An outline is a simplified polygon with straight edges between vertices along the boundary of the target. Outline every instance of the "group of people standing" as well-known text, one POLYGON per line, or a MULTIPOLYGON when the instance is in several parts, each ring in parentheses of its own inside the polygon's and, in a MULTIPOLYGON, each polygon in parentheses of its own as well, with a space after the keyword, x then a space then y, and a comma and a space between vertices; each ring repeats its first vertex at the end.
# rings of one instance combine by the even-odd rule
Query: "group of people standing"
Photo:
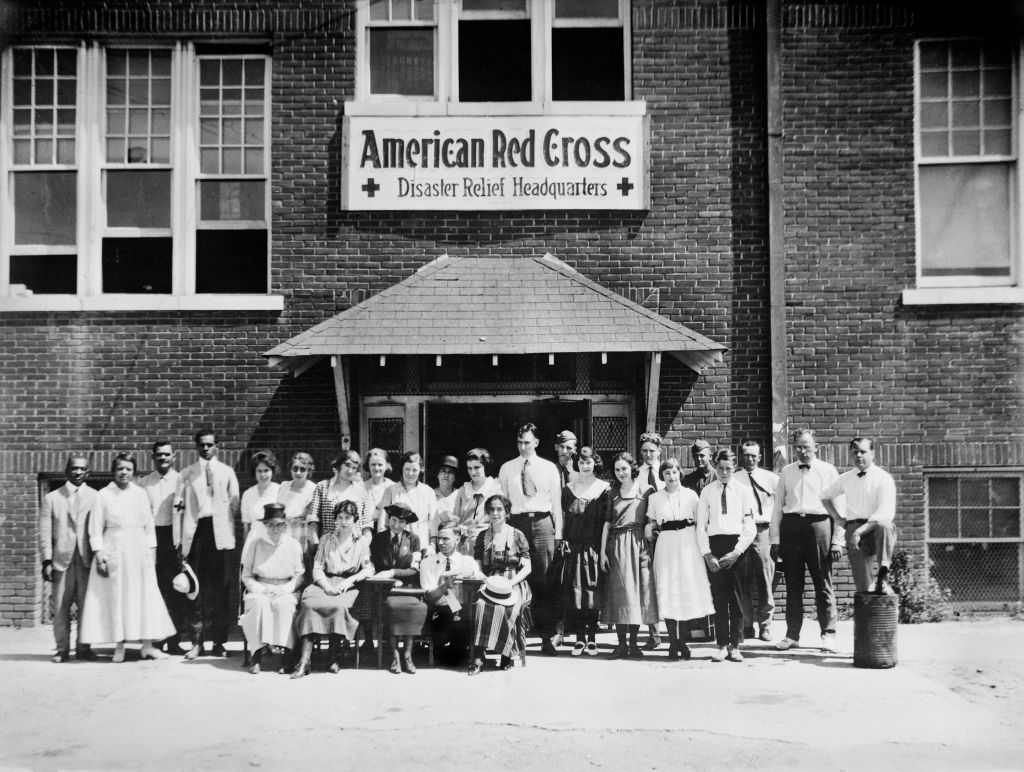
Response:
POLYGON ((298 679, 309 673, 315 643, 327 639, 329 670, 340 670, 342 654, 362 629, 365 646, 372 609, 366 582, 385 583, 383 622, 392 673, 416 673, 412 653, 415 637, 429 634, 444 657, 469 653, 469 675, 481 673, 488 650, 498 654, 498 667, 507 670, 524 651, 528 632, 540 637, 542 654, 556 657, 574 634, 571 656, 597 656, 598 624, 614 626, 618 638, 609 658, 642 658, 639 631, 648 626, 647 651, 661 647, 660 624, 665 623, 669 660, 688 660, 690 631, 714 627, 717 648, 710 659, 741 661, 743 639, 770 641, 778 560, 787 587, 787 633, 775 646, 786 651, 799 643, 805 572, 812 576, 824 650, 834 650, 835 604, 831 567, 847 549, 858 591, 890 592, 886 578, 895 539, 895 486, 891 476, 873 463, 874 441, 859 437, 850 442, 856 468, 842 475, 818 457, 813 432, 801 429, 793 436, 798 460, 775 474, 762 468, 759 444, 745 441, 737 454, 698 439, 691 447, 692 471, 675 458, 661 459, 662 438, 654 432, 640 436, 640 462, 627 452, 615 454, 606 475, 602 456, 566 430, 555 437, 556 464, 538 456, 538 428, 529 422, 517 430, 517 455, 492 476, 492 455, 482 447, 442 459, 436 489, 424 484, 421 454, 407 451, 398 462, 396 483, 385 451, 343 451, 332 461, 333 476, 313 484, 313 458, 301 452, 291 458, 289 482, 276 483, 277 461, 272 451, 258 451, 250 459, 256 484, 241 494, 234 470, 218 460, 216 434, 204 429, 194 435, 199 460, 178 473, 170 441, 153 442, 153 472, 134 483, 135 458, 120 453, 113 463, 114 481, 98 493, 87 486, 88 460, 79 454, 68 458, 65 485, 44 497, 40 525, 44 580, 54 581, 56 662, 69 659, 71 604, 80 608, 76 657, 92 658, 91 644, 115 644, 114 661, 123 661, 125 640, 140 640, 143 658, 165 658, 173 652, 194 660, 210 642, 212 656, 226 656, 230 587, 237 566, 244 591, 240 617, 252 672, 260 672, 268 652, 284 652, 281 670, 298 679), (458 591, 471 578, 480 589, 471 598, 458 591), (237 519, 244 535, 240 563, 235 548, 237 519))

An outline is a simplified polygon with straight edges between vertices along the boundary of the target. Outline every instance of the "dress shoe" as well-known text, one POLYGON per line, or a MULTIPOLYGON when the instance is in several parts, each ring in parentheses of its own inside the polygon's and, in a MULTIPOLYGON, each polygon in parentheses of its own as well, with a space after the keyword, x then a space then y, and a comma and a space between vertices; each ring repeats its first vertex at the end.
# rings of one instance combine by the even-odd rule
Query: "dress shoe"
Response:
POLYGON ((744 639, 748 640, 752 640, 756 639, 756 634, 755 629, 752 625, 748 627, 744 627, 743 631, 743 635, 744 639))
POLYGON ((166 642, 164 649, 169 655, 178 656, 186 654, 187 650, 182 647, 180 643, 176 641, 166 642))
POLYGON ((668 660, 672 662, 679 661, 680 657, 679 653, 675 647, 670 646, 668 654, 668 660))
POLYGON ((570 656, 576 657, 582 655, 586 648, 586 644, 582 641, 578 641, 574 646, 571 652, 570 651, 570 656))
POLYGON ((644 655, 642 649, 638 646, 630 646, 627 651, 627 659, 642 659, 644 655))
POLYGON ((125 650, 123 644, 118 644, 115 648, 112 658, 112 663, 120 663, 124 662, 125 658, 125 650))
POLYGON ((309 661, 303 662, 301 660, 289 677, 293 680, 308 676, 311 670, 311 665, 309 661))
POLYGON ((95 661, 97 657, 96 653, 89 647, 84 647, 77 650, 75 656, 76 660, 83 661, 95 661))
POLYGON ((726 658, 730 661, 735 662, 741 662, 745 659, 737 646, 730 647, 726 658))
POLYGON ((211 656, 218 658, 227 658, 229 655, 225 648, 223 644, 217 643, 212 648, 211 652, 211 656))
POLYGON ((645 651, 652 651, 657 649, 662 643, 662 640, 659 634, 654 634, 649 637, 644 647, 645 651))
POLYGON ((682 660, 687 661, 691 659, 692 655, 691 651, 685 643, 680 643, 679 654, 682 660))
POLYGON ((474 676, 479 675, 483 668, 483 661, 478 658, 473 660, 468 670, 468 676, 474 676))
POLYGON ((541 646, 542 653, 546 656, 554 657, 558 655, 558 652, 554 644, 552 639, 545 638, 542 642, 542 648, 541 646))
POLYGON ((69 653, 58 653, 53 655, 50 662, 57 663, 65 663, 69 661, 69 653))
POLYGON ((192 660, 196 659, 203 654, 203 649, 202 644, 195 644, 185 653, 184 658, 186 660, 192 660))
POLYGON ((761 624, 758 639, 764 642, 770 642, 771 640, 770 626, 767 624, 761 624))
POLYGON ((895 591, 892 587, 889 582, 884 579, 879 579, 876 583, 874 590, 874 594, 885 595, 896 595, 895 591))
POLYGON ((396 674, 400 674, 402 670, 399 657, 397 651, 393 657, 391 663, 388 668, 391 673, 396 674))
POLYGON ((411 655, 408 654, 402 657, 402 668, 406 673, 411 674, 415 674, 417 671, 417 669, 413 662, 411 655))
POLYGON ((598 648, 596 642, 591 641, 586 644, 585 654, 589 656, 594 657, 598 656, 598 648))
POLYGON ((617 646, 608 654, 608 659, 611 660, 626 659, 628 652, 628 648, 624 646, 617 646))
POLYGON ((165 660, 169 658, 169 655, 152 646, 144 647, 140 650, 140 659, 145 660, 165 660))
POLYGON ((514 665, 514 660, 510 657, 502 656, 500 660, 499 666, 499 670, 504 671, 513 669, 514 665))
POLYGON ((823 651, 833 653, 837 651, 834 633, 826 633, 821 636, 822 643, 821 647, 823 651))
POLYGON ((711 657, 711 662, 723 662, 727 658, 728 654, 728 649, 724 646, 720 646, 711 657))
POLYGON ((785 651, 795 647, 799 645, 797 640, 792 639, 788 637, 785 637, 775 644, 775 648, 781 651, 785 651))
POLYGON ((332 674, 336 674, 340 671, 341 667, 340 663, 336 660, 330 664, 328 668, 328 672, 332 674))

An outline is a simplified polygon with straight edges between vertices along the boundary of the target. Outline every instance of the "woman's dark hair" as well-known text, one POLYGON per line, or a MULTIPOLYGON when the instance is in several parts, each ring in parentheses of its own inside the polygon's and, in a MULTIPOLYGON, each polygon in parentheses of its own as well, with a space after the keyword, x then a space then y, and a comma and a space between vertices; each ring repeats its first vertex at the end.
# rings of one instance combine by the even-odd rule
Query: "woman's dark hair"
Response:
POLYGON ((423 463, 421 454, 417 451, 407 451, 401 455, 400 466, 404 467, 405 464, 414 462, 419 463, 422 469, 423 463))
POLYGON ((614 456, 612 464, 613 471, 616 464, 621 460, 627 462, 631 469, 631 475, 632 479, 636 479, 639 474, 639 466, 635 458, 628 452, 620 452, 614 456))
POLYGON ((334 505, 333 514, 337 520, 341 514, 350 514, 354 519, 358 519, 359 508, 356 502, 349 500, 343 500, 334 505))
POLYGON ((340 469, 345 462, 354 458, 357 465, 361 464, 361 457, 357 451, 350 449, 341 451, 338 455, 335 456, 331 463, 331 467, 336 470, 340 469))
POLYGON ((501 494, 494 494, 487 498, 484 504, 484 511, 488 513, 491 503, 496 500, 502 502, 507 517, 511 515, 511 502, 507 497, 501 494))
POLYGON ((682 472, 683 470, 682 463, 676 457, 670 457, 662 461, 659 468, 659 478, 664 480, 664 472, 670 468, 675 468, 682 472))
POLYGON ((137 467, 136 459, 132 453, 123 452, 115 455, 112 463, 111 469, 112 473, 116 468, 119 462, 126 462, 132 464, 133 473, 136 471, 137 467))
POLYGON ((261 462, 269 467, 275 474, 278 468, 275 454, 269 450, 261 450, 256 452, 251 456, 250 463, 251 472, 255 475, 256 468, 261 462))
POLYGON ((600 476, 604 468, 603 458, 591 446, 584 446, 579 449, 576 462, 578 467, 579 460, 592 459, 594 463, 594 476, 600 476))
POLYGON ((482 464, 486 474, 490 474, 493 464, 493 459, 490 453, 485 448, 473 448, 464 455, 464 462, 476 461, 482 464))

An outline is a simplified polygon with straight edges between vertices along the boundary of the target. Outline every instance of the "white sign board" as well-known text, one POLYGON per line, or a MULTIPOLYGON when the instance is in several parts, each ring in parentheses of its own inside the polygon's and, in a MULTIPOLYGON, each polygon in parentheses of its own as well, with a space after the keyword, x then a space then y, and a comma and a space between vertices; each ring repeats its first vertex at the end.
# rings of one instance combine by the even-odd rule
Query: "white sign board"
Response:
POLYGON ((345 117, 342 180, 342 208, 349 210, 644 210, 649 199, 646 116, 571 116, 433 117, 345 117))

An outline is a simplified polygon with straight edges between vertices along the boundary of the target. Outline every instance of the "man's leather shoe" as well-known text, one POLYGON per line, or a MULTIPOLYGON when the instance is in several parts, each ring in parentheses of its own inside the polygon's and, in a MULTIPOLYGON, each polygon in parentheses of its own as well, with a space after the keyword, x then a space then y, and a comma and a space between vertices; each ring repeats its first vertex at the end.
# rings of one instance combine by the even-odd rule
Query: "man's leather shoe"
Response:
POLYGON ((651 635, 648 639, 643 648, 647 651, 652 651, 658 648, 662 644, 662 640, 660 635, 651 635))
POLYGON ((762 624, 759 631, 758 639, 764 642, 769 642, 772 640, 770 631, 770 627, 766 624, 762 624))
POLYGON ((69 659, 69 655, 66 653, 57 653, 51 658, 51 662, 56 663, 66 663, 69 659))
POLYGON ((212 647, 211 656, 219 658, 226 658, 229 656, 223 644, 217 643, 212 647))
POLYGON ((799 645, 797 641, 788 637, 783 637, 775 646, 776 650, 785 651, 795 647, 799 645))
POLYGON ((95 652, 90 648, 77 649, 75 656, 77 660, 84 661, 94 661, 98 658, 95 652))
POLYGON ((896 594, 889 582, 881 578, 876 584, 874 590, 874 594, 885 595, 894 595, 896 594))
POLYGON ((408 654, 402 657, 402 668, 406 673, 411 674, 415 674, 417 670, 412 660, 412 656, 408 654))
POLYGON ((202 655, 203 651, 202 644, 195 644, 185 653, 184 658, 186 660, 193 660, 197 658, 202 655))
POLYGON ((558 655, 558 652, 553 643, 553 640, 545 638, 542 642, 541 650, 544 655, 554 657, 558 655))

